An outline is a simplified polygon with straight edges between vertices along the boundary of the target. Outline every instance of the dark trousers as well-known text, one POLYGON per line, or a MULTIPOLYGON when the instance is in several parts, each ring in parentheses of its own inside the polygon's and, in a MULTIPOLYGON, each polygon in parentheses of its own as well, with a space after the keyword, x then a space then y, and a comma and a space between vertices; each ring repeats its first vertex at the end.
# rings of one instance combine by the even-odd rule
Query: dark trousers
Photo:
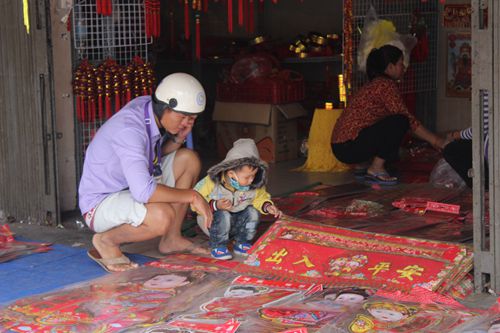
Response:
POLYGON ((341 143, 332 144, 332 150, 339 161, 349 164, 362 163, 370 160, 374 157, 379 157, 389 162, 399 160, 399 148, 403 138, 409 128, 409 121, 407 117, 402 115, 392 115, 381 120, 375 124, 360 131, 356 139, 341 143))
POLYGON ((443 153, 443 157, 458 174, 464 180, 468 187, 472 188, 472 179, 468 175, 468 170, 472 168, 472 140, 457 140, 451 142, 444 148, 443 153))

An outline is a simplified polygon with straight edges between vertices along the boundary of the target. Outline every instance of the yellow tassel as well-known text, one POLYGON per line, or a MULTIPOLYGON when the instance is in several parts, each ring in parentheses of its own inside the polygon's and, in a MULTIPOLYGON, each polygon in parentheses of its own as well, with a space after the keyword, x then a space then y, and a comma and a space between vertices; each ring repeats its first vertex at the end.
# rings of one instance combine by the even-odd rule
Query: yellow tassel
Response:
POLYGON ((332 151, 331 146, 331 135, 336 122, 342 111, 341 109, 330 110, 322 109, 316 109, 313 118, 309 134, 308 143, 308 156, 305 164, 293 171, 305 171, 328 172, 336 171, 337 172, 343 171, 349 169, 349 167, 337 160, 332 151))
POLYGON ((23 17, 24 25, 26 29, 27 34, 31 33, 30 32, 30 26, 29 15, 28 4, 28 0, 23 0, 23 17))

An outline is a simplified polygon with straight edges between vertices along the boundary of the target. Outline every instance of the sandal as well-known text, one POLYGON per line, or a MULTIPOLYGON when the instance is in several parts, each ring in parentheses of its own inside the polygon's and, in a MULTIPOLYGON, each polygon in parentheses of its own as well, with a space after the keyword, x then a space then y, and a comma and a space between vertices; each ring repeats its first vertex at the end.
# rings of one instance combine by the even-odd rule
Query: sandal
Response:
POLYGON ((90 258, 102 267, 105 271, 110 273, 117 272, 126 271, 132 269, 134 269, 138 267, 137 263, 132 262, 129 258, 124 255, 116 258, 102 258, 96 249, 92 249, 87 252, 87 254, 90 258), (108 267, 111 266, 121 266, 128 267, 128 269, 120 270, 113 270, 108 267))
POLYGON ((363 179, 367 173, 367 168, 353 168, 353 173, 355 178, 358 179, 363 179))
POLYGON ((399 182, 398 178, 390 176, 387 172, 380 172, 373 174, 367 172, 364 178, 366 183, 370 184, 387 185, 385 186, 397 185, 399 182))

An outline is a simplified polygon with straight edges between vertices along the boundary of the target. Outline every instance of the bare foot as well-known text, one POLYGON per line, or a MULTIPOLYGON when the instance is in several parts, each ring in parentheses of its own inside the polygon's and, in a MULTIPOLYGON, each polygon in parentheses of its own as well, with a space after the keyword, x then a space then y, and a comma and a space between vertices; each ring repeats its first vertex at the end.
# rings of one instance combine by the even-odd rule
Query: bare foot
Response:
POLYGON ((162 239, 159 245, 158 250, 163 254, 182 252, 199 255, 209 255, 209 250, 182 237, 175 237, 177 238, 162 239))
MULTIPOLYGON (((124 256, 119 247, 106 241, 101 233, 95 233, 92 239, 92 242, 94 246, 101 258, 105 260, 108 259, 122 258, 124 256)), ((106 265, 107 270, 111 272, 118 272, 130 270, 138 267, 138 264, 133 262, 127 262, 129 263, 110 264, 106 265)))

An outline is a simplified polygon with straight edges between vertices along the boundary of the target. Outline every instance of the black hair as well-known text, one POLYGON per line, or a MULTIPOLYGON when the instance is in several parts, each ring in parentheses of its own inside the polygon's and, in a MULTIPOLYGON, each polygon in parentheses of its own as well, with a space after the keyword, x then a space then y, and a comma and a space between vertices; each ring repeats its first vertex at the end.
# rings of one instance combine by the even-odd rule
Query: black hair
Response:
POLYGON ((368 78, 370 81, 377 77, 385 75, 385 71, 388 65, 391 64, 395 65, 403 56, 403 52, 398 48, 394 46, 390 45, 385 45, 381 47, 373 49, 369 54, 367 59, 366 70, 368 78))
POLYGON ((235 286, 231 286, 228 290, 228 291, 241 290, 256 292, 258 291, 258 288, 255 286, 246 286, 239 285, 235 286))
POLYGON ((250 163, 245 163, 237 166, 230 170, 237 172, 241 170, 245 167, 249 167, 252 171, 256 169, 258 170, 256 174, 255 175, 254 179, 250 185, 251 190, 252 189, 256 189, 255 184, 259 184, 263 182, 263 177, 264 171, 260 166, 255 164, 256 163, 248 162, 250 163))
POLYGON ((157 118, 160 120, 164 112, 169 106, 168 104, 158 99, 154 93, 152 96, 152 105, 153 111, 157 118))
POLYGON ((249 167, 252 171, 258 168, 259 168, 259 166, 253 163, 249 163, 247 164, 243 164, 239 165, 232 169, 232 170, 236 171, 240 171, 241 170, 245 167, 249 167))

